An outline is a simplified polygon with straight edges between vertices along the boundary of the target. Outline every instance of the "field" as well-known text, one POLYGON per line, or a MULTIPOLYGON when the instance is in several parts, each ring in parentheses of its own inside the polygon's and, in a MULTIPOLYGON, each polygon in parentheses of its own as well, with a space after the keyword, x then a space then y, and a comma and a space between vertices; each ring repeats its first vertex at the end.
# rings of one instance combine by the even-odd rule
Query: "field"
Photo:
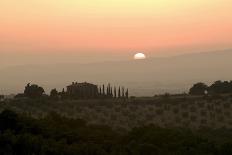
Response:
POLYGON ((167 96, 162 96, 138 98, 131 98, 127 100, 119 99, 83 100, 60 100, 56 101, 48 99, 18 99, 1 102, 0 106, 0 110, 9 109, 19 113, 23 113, 37 118, 41 118, 52 112, 56 112, 61 115, 70 118, 79 118, 84 120, 89 124, 100 124, 109 126, 120 131, 129 130, 132 128, 151 124, 162 127, 185 127, 193 129, 198 129, 203 127, 207 127, 216 129, 221 128, 232 128, 232 97, 228 95, 226 96, 217 96, 191 97, 186 95, 178 96, 173 96, 165 95, 167 96))

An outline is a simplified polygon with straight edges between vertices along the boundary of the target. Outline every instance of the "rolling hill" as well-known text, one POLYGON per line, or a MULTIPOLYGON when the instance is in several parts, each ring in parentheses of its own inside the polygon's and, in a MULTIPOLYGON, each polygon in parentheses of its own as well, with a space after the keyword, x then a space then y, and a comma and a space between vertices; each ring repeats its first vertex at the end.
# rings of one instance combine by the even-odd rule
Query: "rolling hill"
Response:
POLYGON ((101 84, 109 82, 113 84, 128 86, 132 95, 144 96, 167 92, 176 93, 187 91, 192 84, 196 82, 201 81, 209 83, 219 79, 224 80, 232 80, 232 74, 231 70, 232 62, 232 50, 226 50, 224 51, 211 52, 192 54, 188 54, 170 57, 152 58, 136 61, 120 61, 83 64, 73 63, 45 65, 28 65, 14 66, 1 69, 0 88, 1 93, 17 92, 22 91, 26 83, 30 82, 39 84, 45 88, 48 94, 50 89, 55 87, 61 89, 73 81, 86 81, 101 84))

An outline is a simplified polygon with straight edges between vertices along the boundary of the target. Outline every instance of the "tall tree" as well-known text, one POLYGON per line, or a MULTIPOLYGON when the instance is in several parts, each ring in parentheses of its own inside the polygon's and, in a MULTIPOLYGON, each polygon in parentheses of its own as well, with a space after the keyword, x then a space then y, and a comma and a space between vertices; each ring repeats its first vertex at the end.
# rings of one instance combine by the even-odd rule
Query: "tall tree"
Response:
POLYGON ((121 89, 119 85, 118 94, 118 98, 121 98, 121 89))
POLYGON ((99 92, 100 97, 102 94, 101 86, 100 85, 99 92))
POLYGON ((128 87, 125 94, 125 95, 127 99, 129 98, 129 94, 128 87))
POLYGON ((108 82, 107 89, 107 97, 111 96, 110 95, 110 84, 108 82))
POLYGON ((117 91, 115 86, 114 89, 114 98, 117 98, 117 91))
POLYGON ((35 98, 42 97, 42 96, 44 93, 45 92, 43 88, 35 84, 30 85, 30 84, 29 82, 25 88, 24 93, 24 94, 26 97, 35 98))
POLYGON ((103 83, 103 91, 102 89, 103 93, 102 91, 103 96, 105 96, 105 87, 103 83))
POLYGON ((215 81, 209 88, 209 93, 212 94, 221 94, 232 93, 232 82, 230 81, 231 82, 225 81, 215 81))
POLYGON ((190 88, 189 94, 192 95, 205 95, 208 89, 208 86, 206 84, 202 83, 197 83, 193 85, 192 88, 190 88))
POLYGON ((122 88, 122 98, 126 97, 125 96, 125 91, 123 86, 122 88))
POLYGON ((58 91, 56 89, 52 89, 50 93, 50 97, 56 99, 58 98, 58 91))
POLYGON ((113 89, 114 88, 110 87, 110 96, 112 99, 113 95, 113 89))

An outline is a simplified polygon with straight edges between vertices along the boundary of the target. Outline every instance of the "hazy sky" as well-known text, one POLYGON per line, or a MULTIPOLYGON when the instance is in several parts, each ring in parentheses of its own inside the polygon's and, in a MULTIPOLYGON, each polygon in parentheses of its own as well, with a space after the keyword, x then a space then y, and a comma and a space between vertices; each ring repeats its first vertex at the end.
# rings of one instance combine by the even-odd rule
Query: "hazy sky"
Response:
MULTIPOLYGON (((90 51, 95 52, 95 56, 101 53, 114 52, 114 55, 129 55, 133 51, 144 51, 154 55, 157 49, 166 49, 174 47, 201 47, 205 49, 215 47, 224 48, 231 47, 232 43, 232 0, 0 0, 0 52, 4 53, 5 57, 10 57, 9 52, 17 53, 15 57, 24 55, 20 52, 39 53, 43 52, 57 55, 53 52, 65 53, 70 52, 78 54, 92 55, 90 51)), ((14 62, 18 59, 14 57, 14 62)))

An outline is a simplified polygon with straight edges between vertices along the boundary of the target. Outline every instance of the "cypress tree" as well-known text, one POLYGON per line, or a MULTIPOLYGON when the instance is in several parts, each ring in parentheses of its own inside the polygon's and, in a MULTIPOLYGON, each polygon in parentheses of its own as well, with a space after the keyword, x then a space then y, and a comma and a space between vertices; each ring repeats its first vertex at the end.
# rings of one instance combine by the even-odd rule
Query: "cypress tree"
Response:
POLYGON ((123 86, 122 88, 122 98, 124 98, 125 97, 124 88, 123 86))
POLYGON ((108 97, 109 92, 108 87, 108 86, 107 84, 106 91, 106 96, 108 97))
POLYGON ((110 97, 110 84, 108 82, 107 91, 107 97, 110 97))
POLYGON ((119 85, 118 94, 118 98, 121 98, 121 89, 119 85))
POLYGON ((117 98, 117 91, 115 86, 114 89, 114 98, 117 98))
POLYGON ((128 87, 125 94, 127 99, 129 98, 129 94, 128 87))
POLYGON ((102 94, 101 85, 99 91, 100 91, 99 94, 101 95, 102 94))
POLYGON ((113 95, 113 89, 114 88, 110 87, 110 96, 112 99, 113 95))
POLYGON ((105 87, 103 83, 103 91, 102 89, 103 93, 102 91, 103 97, 105 94, 105 87))

